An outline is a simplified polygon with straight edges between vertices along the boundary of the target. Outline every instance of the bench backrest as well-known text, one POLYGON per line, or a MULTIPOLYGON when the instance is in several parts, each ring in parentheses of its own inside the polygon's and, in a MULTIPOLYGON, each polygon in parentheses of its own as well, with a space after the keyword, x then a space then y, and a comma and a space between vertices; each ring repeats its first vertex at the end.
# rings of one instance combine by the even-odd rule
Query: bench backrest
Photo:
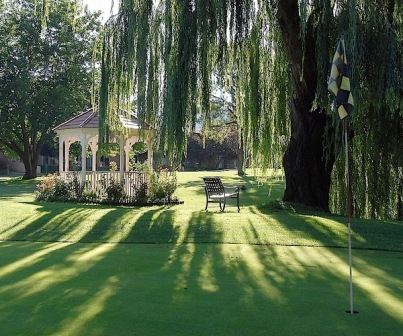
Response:
POLYGON ((224 187, 219 177, 204 177, 203 180, 204 180, 206 193, 208 193, 208 195, 220 195, 224 194, 224 187))

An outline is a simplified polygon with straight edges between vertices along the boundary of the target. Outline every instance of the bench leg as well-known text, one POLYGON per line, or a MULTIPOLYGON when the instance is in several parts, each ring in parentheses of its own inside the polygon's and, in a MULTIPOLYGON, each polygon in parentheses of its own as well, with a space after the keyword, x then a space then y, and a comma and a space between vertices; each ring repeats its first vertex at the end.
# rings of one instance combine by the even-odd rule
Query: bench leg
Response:
POLYGON ((224 199, 222 203, 220 201, 220 208, 221 212, 224 212, 226 204, 226 200, 224 199))

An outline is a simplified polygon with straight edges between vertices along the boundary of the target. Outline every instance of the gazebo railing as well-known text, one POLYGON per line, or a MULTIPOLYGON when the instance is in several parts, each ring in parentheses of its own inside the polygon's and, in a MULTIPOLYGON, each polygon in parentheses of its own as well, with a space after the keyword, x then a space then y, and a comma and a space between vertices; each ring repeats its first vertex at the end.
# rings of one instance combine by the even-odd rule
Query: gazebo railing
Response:
MULTIPOLYGON (((136 193, 143 184, 148 184, 149 179, 148 175, 142 172, 131 171, 129 172, 123 172, 123 182, 121 179, 122 174, 118 171, 88 171, 85 175, 85 185, 84 189, 87 189, 96 192, 100 198, 106 198, 106 191, 109 186, 122 183, 124 188, 126 201, 129 202, 136 196, 136 193)), ((60 175, 64 181, 71 182, 75 179, 79 181, 82 186, 82 177, 81 172, 61 172, 60 175)))

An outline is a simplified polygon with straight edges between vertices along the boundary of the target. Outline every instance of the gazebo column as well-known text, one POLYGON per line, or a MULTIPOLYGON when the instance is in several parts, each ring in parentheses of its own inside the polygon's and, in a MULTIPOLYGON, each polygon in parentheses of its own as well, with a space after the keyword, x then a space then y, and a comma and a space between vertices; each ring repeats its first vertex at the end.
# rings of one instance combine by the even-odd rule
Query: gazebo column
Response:
POLYGON ((95 172, 96 172, 97 164, 97 149, 93 150, 95 149, 91 148, 92 154, 92 171, 95 172))
POLYGON ((92 173, 90 177, 90 179, 91 185, 93 190, 95 190, 97 185, 97 176, 96 172, 97 168, 97 161, 98 141, 98 135, 89 138, 88 143, 89 146, 91 151, 92 157, 92 173))
POLYGON ((65 145, 64 147, 65 153, 64 157, 65 159, 64 163, 65 167, 64 171, 67 172, 69 171, 69 157, 70 143, 69 141, 65 141, 65 145))
POLYGON ((92 172, 96 172, 97 168, 97 160, 98 142, 98 136, 93 136, 95 137, 90 138, 88 142, 88 144, 90 147, 92 155, 92 172))
POLYGON ((59 139, 59 173, 61 174, 63 171, 63 164, 64 156, 63 152, 64 142, 64 138, 60 136, 59 139))
POLYGON ((134 144, 138 141, 138 138, 133 136, 128 139, 126 139, 124 148, 125 154, 125 167, 126 171, 129 171, 130 167, 130 155, 129 155, 133 145, 134 144))
POLYGON ((125 160, 124 153, 125 155, 124 144, 124 136, 122 133, 119 138, 119 154, 120 152, 119 162, 120 182, 123 182, 124 180, 124 173, 126 169, 127 171, 127 167, 125 167, 125 160))
POLYGON ((82 181, 82 185, 85 185, 86 177, 86 154, 87 140, 85 135, 86 134, 82 135, 80 140, 82 148, 81 158, 82 164, 81 177, 82 181))
POLYGON ((69 172, 69 167, 70 155, 69 153, 71 144, 76 140, 70 137, 66 139, 64 143, 65 143, 64 150, 65 148, 65 170, 63 171, 68 172, 69 172))
POLYGON ((124 145, 125 161, 125 171, 129 171, 130 167, 129 168, 130 164, 130 159, 129 155, 130 151, 130 147, 126 145, 125 147, 124 145))

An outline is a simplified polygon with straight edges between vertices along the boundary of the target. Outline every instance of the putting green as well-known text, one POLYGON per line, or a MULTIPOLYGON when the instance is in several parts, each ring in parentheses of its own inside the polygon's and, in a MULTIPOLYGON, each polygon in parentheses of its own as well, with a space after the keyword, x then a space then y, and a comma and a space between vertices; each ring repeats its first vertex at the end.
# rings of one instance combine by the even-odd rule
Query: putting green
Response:
POLYGON ((0 246, 0 325, 2 335, 402 335, 403 326, 403 253, 360 250, 353 250, 354 309, 360 314, 352 315, 344 312, 349 309, 349 280, 348 251, 342 248, 262 246, 242 244, 113 244, 2 242, 0 246))

